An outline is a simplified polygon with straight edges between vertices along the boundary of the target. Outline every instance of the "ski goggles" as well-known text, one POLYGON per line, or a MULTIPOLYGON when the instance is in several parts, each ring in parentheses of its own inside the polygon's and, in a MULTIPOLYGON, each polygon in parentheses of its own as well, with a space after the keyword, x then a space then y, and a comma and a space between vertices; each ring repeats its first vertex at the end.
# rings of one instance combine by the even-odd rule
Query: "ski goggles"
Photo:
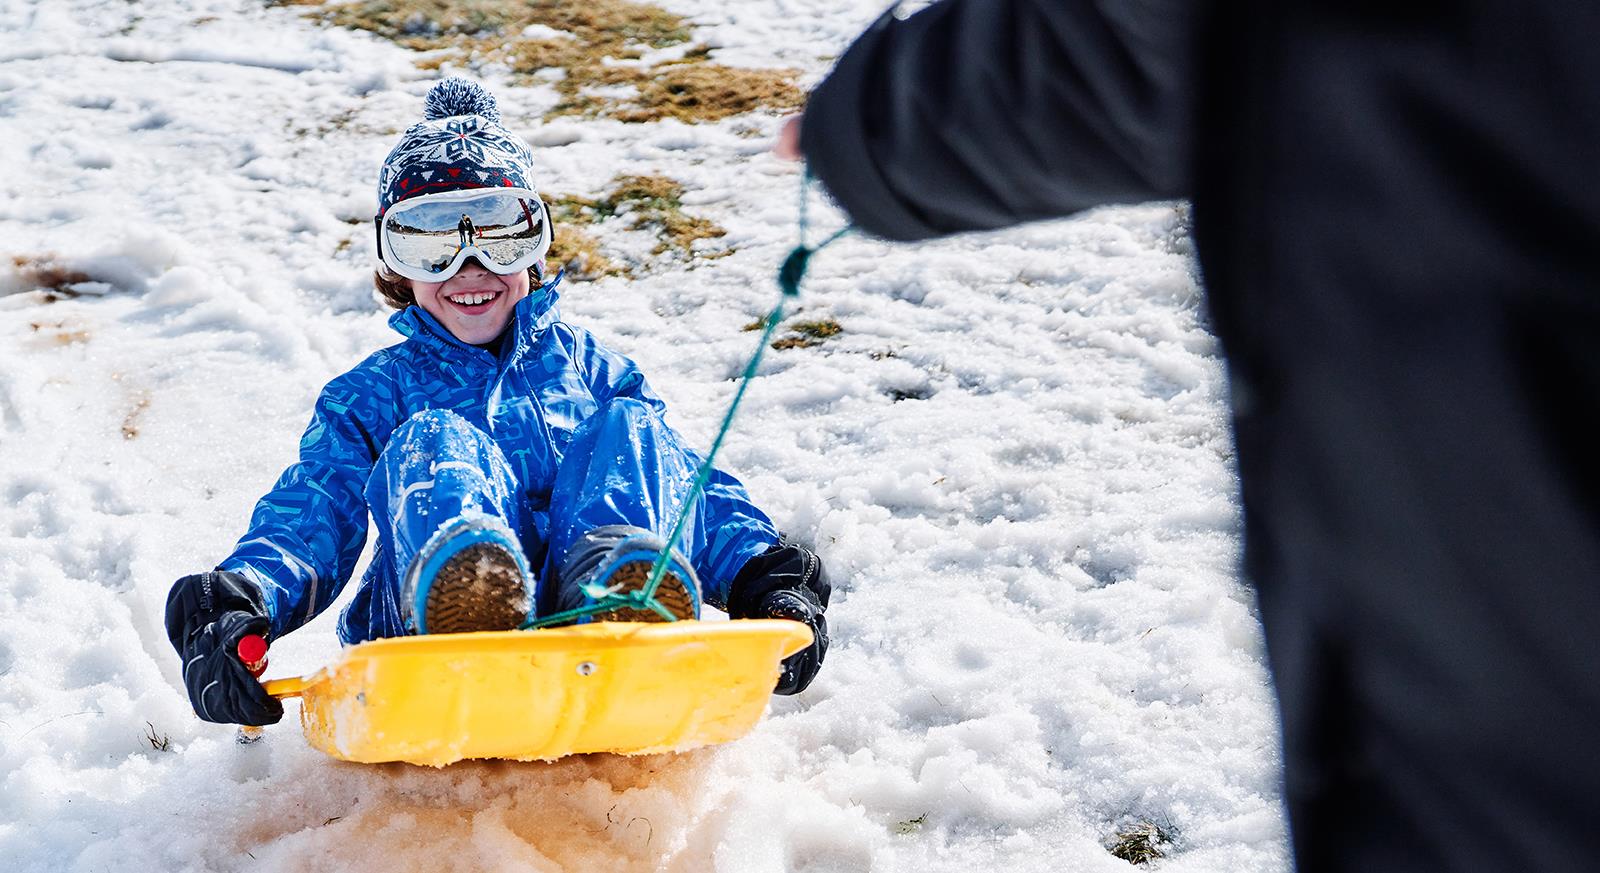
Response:
POLYGON ((506 276, 528 268, 543 258, 551 243, 551 226, 548 209, 535 191, 523 188, 475 188, 424 195, 397 202, 376 219, 380 260, 392 271, 405 278, 428 283, 442 283, 454 275, 469 258, 476 258, 487 270, 506 276))

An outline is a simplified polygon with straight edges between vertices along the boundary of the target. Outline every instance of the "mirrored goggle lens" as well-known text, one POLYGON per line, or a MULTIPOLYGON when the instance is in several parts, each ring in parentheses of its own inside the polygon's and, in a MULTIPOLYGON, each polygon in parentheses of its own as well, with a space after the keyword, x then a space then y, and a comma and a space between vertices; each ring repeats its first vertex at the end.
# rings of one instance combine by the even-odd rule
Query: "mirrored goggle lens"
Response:
POLYGON ((385 241, 388 251, 403 264, 432 273, 443 272, 461 249, 474 246, 499 265, 506 266, 540 250, 546 235, 544 214, 539 201, 501 194, 462 200, 420 201, 412 205, 400 204, 390 209, 384 220, 385 241))

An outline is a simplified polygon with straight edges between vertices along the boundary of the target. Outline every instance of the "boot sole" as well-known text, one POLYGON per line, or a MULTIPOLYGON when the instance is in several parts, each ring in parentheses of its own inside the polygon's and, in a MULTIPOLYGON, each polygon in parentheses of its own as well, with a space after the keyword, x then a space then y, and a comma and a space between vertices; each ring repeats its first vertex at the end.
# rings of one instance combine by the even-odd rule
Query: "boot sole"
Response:
MULTIPOLYGON (((679 620, 691 620, 695 618, 693 597, 682 578, 670 569, 663 575, 654 595, 655 599, 679 620)), ((640 560, 626 563, 618 567, 607 580, 610 585, 619 586, 618 593, 629 594, 642 589, 649 579, 653 565, 651 561, 640 560)), ((650 608, 620 608, 596 614, 593 621, 650 622, 666 622, 666 618, 650 608)))
POLYGON ((527 617, 531 606, 517 562, 502 546, 488 542, 471 544, 449 558, 434 577, 425 600, 425 625, 429 634, 508 630, 517 629, 527 617))

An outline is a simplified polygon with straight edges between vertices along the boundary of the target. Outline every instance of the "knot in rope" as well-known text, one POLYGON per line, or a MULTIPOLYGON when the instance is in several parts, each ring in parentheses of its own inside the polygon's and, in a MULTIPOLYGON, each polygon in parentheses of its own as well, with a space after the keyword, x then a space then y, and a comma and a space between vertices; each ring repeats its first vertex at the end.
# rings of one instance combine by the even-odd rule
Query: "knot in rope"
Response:
POLYGON ((792 250, 781 266, 778 275, 778 283, 785 297, 797 297, 799 293, 799 285, 808 267, 809 260, 814 250, 801 245, 792 250))

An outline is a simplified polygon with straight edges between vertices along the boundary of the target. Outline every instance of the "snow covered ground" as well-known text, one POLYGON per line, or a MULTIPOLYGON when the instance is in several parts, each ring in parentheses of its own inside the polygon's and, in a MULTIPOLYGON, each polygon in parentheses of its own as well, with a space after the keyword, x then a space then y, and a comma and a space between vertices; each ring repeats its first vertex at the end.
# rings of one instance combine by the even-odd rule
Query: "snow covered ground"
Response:
MULTIPOLYGON (((818 347, 770 352, 723 458, 780 524, 824 554, 835 572, 834 646, 817 684, 798 698, 775 698, 765 722, 735 744, 674 757, 583 756, 549 764, 469 763, 442 769, 340 764, 306 747, 291 716, 254 748, 191 716, 160 617, 166 589, 177 576, 209 568, 232 548, 257 497, 290 461, 318 388, 373 349, 397 341, 369 289, 376 168, 432 81, 405 50, 360 33, 326 29, 256 0, 0 0, 0 541, 0 863, 8 871, 262 870, 1119 871, 1129 867, 1105 848, 1118 829, 1151 820, 1177 836, 1153 870, 1286 871, 1274 717, 1251 595, 1236 574, 1237 506, 1218 345, 1206 331, 1181 208, 1168 204, 1099 211, 1073 220, 904 248, 850 236, 814 259, 799 318, 834 318, 844 330, 818 347), (44 292, 64 271, 82 273, 72 295, 44 292)), ((756 335, 739 330, 775 302, 774 270, 794 240, 797 170, 765 153, 778 118, 758 115, 705 125, 538 120, 556 98, 548 87, 514 88, 490 76, 508 123, 535 144, 547 190, 596 193, 617 173, 661 173, 685 183, 688 208, 727 227, 731 256, 566 287, 563 312, 642 364, 684 434, 707 445, 756 335)), ((800 67, 811 82, 878 9, 878 0, 670 0, 727 63, 800 67)), ((272 676, 312 671, 336 652, 332 611, 274 647, 272 676)), ((634 233, 616 221, 599 232, 625 247, 634 233)))

